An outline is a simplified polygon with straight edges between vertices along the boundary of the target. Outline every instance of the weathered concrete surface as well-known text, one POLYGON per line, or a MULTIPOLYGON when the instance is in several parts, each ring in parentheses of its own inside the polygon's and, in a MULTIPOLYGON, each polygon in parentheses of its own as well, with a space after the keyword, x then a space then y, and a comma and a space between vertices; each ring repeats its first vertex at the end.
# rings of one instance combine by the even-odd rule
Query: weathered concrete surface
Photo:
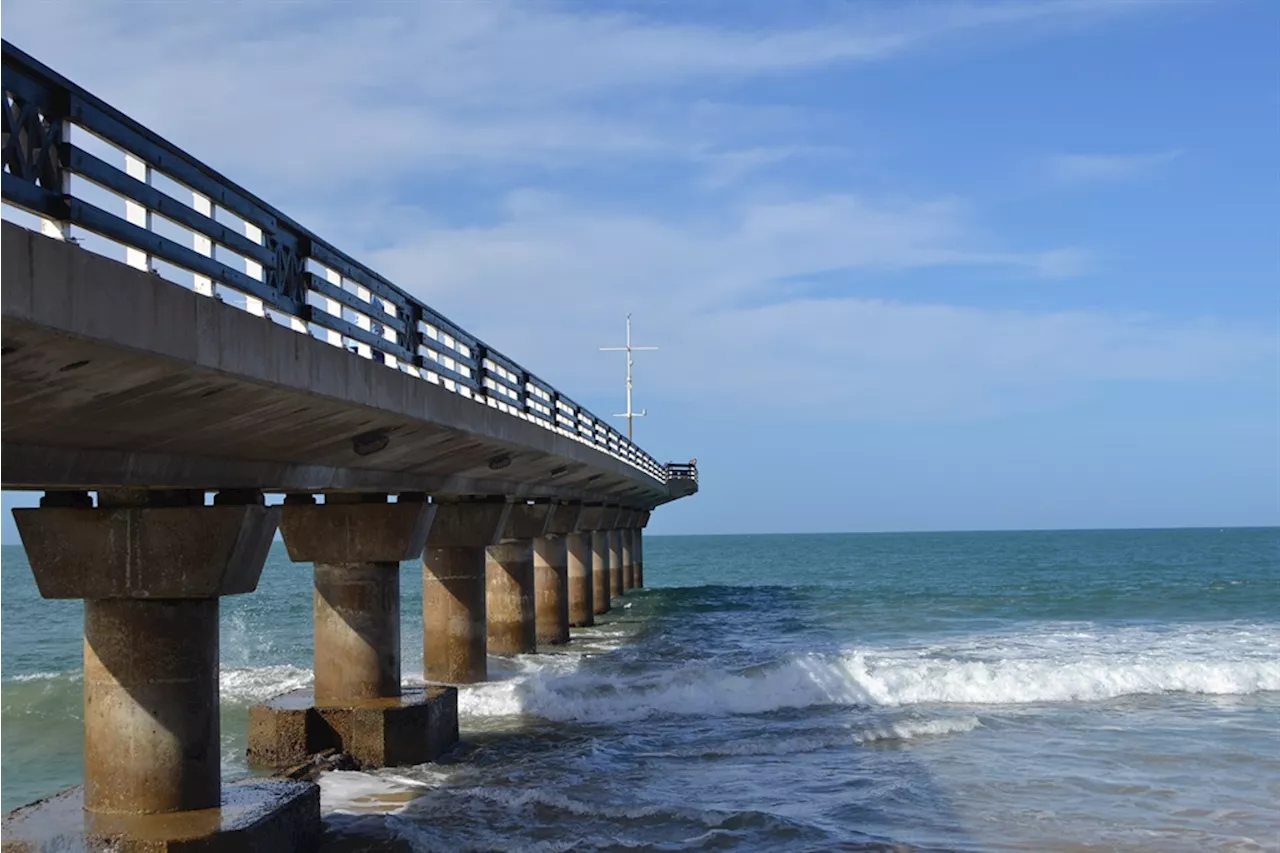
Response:
POLYGON ((636 588, 635 569, 633 555, 633 543, 635 531, 632 527, 620 529, 620 538, 623 584, 624 592, 636 588))
POLYGON ((250 592, 255 589, 280 517, 280 507, 240 506, 119 507, 91 509, 44 507, 12 510, 39 591, 44 598, 108 599, 112 598, 197 599, 250 592))
POLYGON ((437 510, 428 539, 428 548, 468 547, 485 547, 499 543, 507 527, 514 505, 505 501, 459 501, 436 504, 437 510))
POLYGON ((218 600, 214 598, 199 600, 86 600, 84 622, 84 807, 107 813, 158 813, 216 808, 220 797, 220 740, 218 674, 218 600))
POLYGON ((566 535, 569 621, 572 627, 584 627, 594 625, 594 602, 591 543, 592 535, 589 531, 566 535))
POLYGON ((532 653, 536 651, 536 633, 534 587, 534 565, 532 540, 525 539, 505 542, 488 548, 486 555, 487 650, 490 655, 505 655, 532 653))
POLYGON ((398 696, 400 692, 401 668, 400 655, 400 562, 317 563, 314 567, 314 651, 315 695, 317 704, 331 706, 356 701, 398 696))
POLYGON ((560 645, 569 642, 569 599, 566 536, 546 536, 533 540, 536 641, 538 645, 560 645))
POLYGON ((611 609, 611 577, 609 569, 609 548, 610 530, 594 530, 592 536, 593 611, 596 616, 606 613, 611 609))
POLYGON ((369 700, 338 707, 318 707, 312 691, 303 689, 279 696, 250 709, 248 759, 257 766, 286 767, 301 763, 311 755, 333 748, 349 754, 366 767, 404 766, 433 761, 453 748, 458 739, 457 689, 452 687, 430 686, 424 689, 404 690, 400 696, 369 700))
POLYGON ((399 502, 337 502, 332 495, 325 504, 300 503, 291 495, 283 509, 280 530, 291 560, 297 562, 354 563, 400 561, 420 558, 437 511, 437 505, 402 498, 399 502))
POLYGON ((424 668, 427 680, 446 683, 474 683, 487 679, 486 580, 486 547, 499 543, 513 506, 505 501, 468 501, 439 504, 423 556, 424 668))
POLYGON ((220 787, 218 684, 218 596, 255 589, 280 511, 259 506, 261 495, 218 495, 224 505, 204 507, 201 493, 102 490, 99 509, 87 508, 84 496, 72 496, 79 508, 55 507, 68 496, 47 495, 40 509, 19 510, 18 525, 38 587, 49 597, 86 597, 84 620, 84 805, 98 813, 144 814, 204 810, 218 806, 220 787), (253 503, 232 505, 239 498, 253 503))
POLYGON ((557 503, 552 505, 550 517, 547 522, 545 534, 563 536, 578 531, 580 527, 580 522, 585 514, 585 509, 581 504, 557 503))
POLYGON ((643 530, 640 528, 635 528, 632 541, 635 582, 637 588, 644 588, 643 565, 643 530))
POLYGON ((200 811, 146 815, 105 815, 86 811, 82 787, 69 789, 49 798, 17 809, 5 817, 1 828, 4 853, 48 853, 77 850, 134 853, 235 853, 248 850, 275 853, 309 853, 318 847, 321 831, 319 787, 311 782, 270 779, 252 779, 226 786, 214 806, 200 811))
POLYGON ((622 531, 616 529, 608 532, 608 566, 610 581, 610 592, 612 596, 620 596, 624 594, 621 548, 622 531))
POLYGON ((487 679, 486 598, 486 554, 484 545, 457 547, 436 547, 429 544, 424 553, 423 596, 424 670, 427 680, 452 684, 481 682, 487 679))
POLYGON ((520 502, 513 502, 510 508, 502 538, 506 540, 528 541, 545 535, 552 518, 553 505, 546 503, 531 504, 520 502))
POLYGON ((439 386, 175 285, 158 277, 5 222, 0 256, 4 347, 0 423, 3 488, 136 486, 197 489, 248 488, 299 492, 359 491, 505 495, 650 506, 669 500, 667 484, 570 436, 476 402, 439 386), (387 446, 368 455, 356 454, 353 438, 375 431, 386 433, 387 446))

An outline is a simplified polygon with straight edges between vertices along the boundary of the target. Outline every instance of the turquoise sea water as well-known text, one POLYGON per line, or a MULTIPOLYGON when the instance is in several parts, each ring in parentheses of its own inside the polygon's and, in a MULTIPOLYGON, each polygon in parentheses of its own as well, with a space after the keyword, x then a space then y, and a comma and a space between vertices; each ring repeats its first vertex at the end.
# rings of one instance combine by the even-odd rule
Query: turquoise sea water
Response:
MULTIPOLYGON (((495 682, 462 690, 463 747, 448 763, 368 773, 335 773, 322 780, 331 849, 440 850, 857 850, 1280 851, 1280 529, 647 538, 646 590, 629 593, 597 627, 579 632, 566 650, 490 662, 495 682)), ((79 781, 81 604, 39 600, 20 548, 4 548, 2 605, 3 803, 5 810, 79 781)), ((227 777, 242 775, 246 710, 252 702, 310 681, 310 568, 290 564, 277 547, 256 593, 222 601, 223 762, 227 777)), ((421 676, 420 574, 408 563, 403 574, 405 673, 421 676)))

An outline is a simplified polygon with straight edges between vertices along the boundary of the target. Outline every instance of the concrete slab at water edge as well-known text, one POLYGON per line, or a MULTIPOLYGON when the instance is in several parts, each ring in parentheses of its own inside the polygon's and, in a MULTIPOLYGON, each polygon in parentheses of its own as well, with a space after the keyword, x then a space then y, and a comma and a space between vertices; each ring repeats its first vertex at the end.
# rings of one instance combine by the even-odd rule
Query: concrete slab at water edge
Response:
POLYGON ((321 831, 319 786, 311 782, 271 779, 255 779, 222 786, 221 808, 148 815, 117 815, 86 812, 83 807, 83 788, 78 786, 6 814, 2 825, 3 853, 50 853, 69 850, 108 851, 123 853, 206 853, 257 851, 264 853, 300 853, 316 849, 321 831))

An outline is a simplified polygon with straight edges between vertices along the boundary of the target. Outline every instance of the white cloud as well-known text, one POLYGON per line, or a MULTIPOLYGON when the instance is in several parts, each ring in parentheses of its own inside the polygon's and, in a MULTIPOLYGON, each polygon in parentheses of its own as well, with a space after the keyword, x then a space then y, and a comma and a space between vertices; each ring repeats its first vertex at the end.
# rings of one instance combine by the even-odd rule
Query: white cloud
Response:
MULTIPOLYGON (((975 211, 958 198, 871 196, 835 175, 821 193, 738 191, 757 172, 802 158, 846 158, 850 151, 807 141, 801 113, 779 105, 735 102, 725 92, 743 81, 900 58, 945 40, 1082 25, 1151 4, 1062 2, 853 5, 821 23, 752 29, 676 22, 548 5, 495 2, 363 5, 8 3, 6 37, 255 191, 564 389, 612 389, 617 365, 595 357, 595 347, 611 343, 623 311, 634 310, 644 335, 667 349, 645 367, 657 387, 715 408, 757 408, 763 389, 784 408, 836 417, 956 417, 1054 404, 1111 381, 1167 382, 1255 377, 1275 361, 1275 340, 1246 330, 1072 311, 1020 312, 876 299, 840 292, 815 300, 806 280, 851 274, 888 280, 913 269, 962 268, 1022 279, 1064 278, 1087 270, 1090 255, 1075 246, 1012 247, 986 231, 975 211), (660 159, 698 167, 716 203, 654 212, 621 197, 606 205, 544 179, 554 169, 621 173, 660 159), (460 176, 487 208, 481 217, 405 199, 403 188, 422 177, 460 176)), ((1061 179, 1096 180, 1141 173, 1179 155, 1166 152, 1135 157, 1060 157, 1051 165, 1061 179)))
POLYGON ((889 276, 898 271, 955 266, 1039 272, 1079 263, 1072 251, 1021 254, 984 249, 962 205, 950 200, 922 203, 885 203, 849 197, 743 208, 731 220, 675 223, 575 209, 555 197, 521 193, 502 224, 485 228, 427 228, 376 254, 376 264, 449 316, 468 317, 468 327, 539 373, 578 393, 610 394, 617 366, 594 356, 597 345, 609 344, 624 312, 635 311, 638 335, 665 349, 642 365, 648 388, 717 411, 758 409, 763 393, 771 402, 756 418, 825 416, 834 419, 968 418, 1057 406, 1080 399, 1103 383, 1265 382, 1275 371, 1280 345, 1273 334, 1206 321, 1178 323, 1149 317, 1066 310, 1020 311, 872 298, 838 293, 821 299, 804 296, 796 281, 831 269, 889 276))
MULTIPOLYGON (((1028 31, 1075 25, 1129 12, 1138 4, 1107 0, 1089 2, 943 3, 851 8, 818 23, 751 28, 663 21, 639 15, 495 1, 483 3, 353 4, 328 5, 47 2, 11 2, 5 6, 6 37, 207 161, 261 192, 313 193, 320 182, 337 193, 355 185, 385 186, 412 174, 488 168, 579 166, 600 158, 670 157, 701 161, 705 151, 742 149, 732 130, 693 119, 706 97, 715 102, 720 84, 847 64, 885 61, 938 42, 987 32, 1028 31), (703 93, 672 113, 666 94, 681 86, 703 93)), ((723 159, 712 165, 712 182, 727 169, 723 159)))
POLYGON ((1179 148, 1154 153, 1130 155, 1059 155, 1049 158, 1046 163, 1046 171, 1053 180, 1065 183, 1075 183, 1117 181, 1137 178, 1153 172, 1181 157, 1183 153, 1179 148))

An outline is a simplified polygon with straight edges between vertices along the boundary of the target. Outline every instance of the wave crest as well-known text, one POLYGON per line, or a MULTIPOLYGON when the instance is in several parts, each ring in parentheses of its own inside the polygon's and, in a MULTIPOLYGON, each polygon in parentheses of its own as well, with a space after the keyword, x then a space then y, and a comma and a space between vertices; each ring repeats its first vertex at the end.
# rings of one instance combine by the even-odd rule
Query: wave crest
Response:
POLYGON ((1240 695, 1280 690, 1280 661, 1256 659, 1237 660, 1163 659, 1146 657, 1061 660, 1050 658, 971 660, 941 657, 900 657, 855 651, 834 655, 807 654, 791 656, 771 664, 733 671, 708 667, 685 667, 633 678, 578 673, 532 673, 526 677, 465 688, 459 699, 462 714, 487 717, 529 714, 557 721, 604 722, 638 719, 656 715, 707 716, 768 713, 785 709, 827 706, 1001 705, 1102 701, 1129 695, 1150 695, 1176 692, 1209 695, 1240 695))

